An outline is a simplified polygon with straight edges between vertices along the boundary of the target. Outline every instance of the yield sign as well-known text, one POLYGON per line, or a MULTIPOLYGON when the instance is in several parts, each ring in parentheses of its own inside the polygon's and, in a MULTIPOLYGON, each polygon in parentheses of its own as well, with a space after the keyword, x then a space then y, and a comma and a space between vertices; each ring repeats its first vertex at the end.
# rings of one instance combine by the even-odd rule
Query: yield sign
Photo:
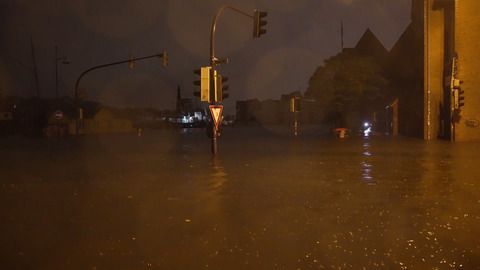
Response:
POLYGON ((210 105, 209 107, 213 121, 217 130, 221 120, 223 109, 223 105, 210 105))

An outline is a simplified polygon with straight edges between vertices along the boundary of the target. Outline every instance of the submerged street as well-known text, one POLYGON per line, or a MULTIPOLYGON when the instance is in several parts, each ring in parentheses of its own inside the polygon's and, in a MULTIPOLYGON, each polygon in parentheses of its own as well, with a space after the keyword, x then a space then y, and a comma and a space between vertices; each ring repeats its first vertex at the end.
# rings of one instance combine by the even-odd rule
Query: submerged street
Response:
POLYGON ((209 140, 201 129, 147 131, 140 138, 135 134, 111 135, 58 139, 7 137, 0 142, 0 152, 3 158, 0 164, 0 263, 2 269, 308 269, 480 269, 480 188, 479 143, 427 142, 415 139, 384 137, 351 137, 343 140, 319 136, 311 132, 295 138, 275 128, 241 127, 224 127, 217 158, 212 159, 209 140))

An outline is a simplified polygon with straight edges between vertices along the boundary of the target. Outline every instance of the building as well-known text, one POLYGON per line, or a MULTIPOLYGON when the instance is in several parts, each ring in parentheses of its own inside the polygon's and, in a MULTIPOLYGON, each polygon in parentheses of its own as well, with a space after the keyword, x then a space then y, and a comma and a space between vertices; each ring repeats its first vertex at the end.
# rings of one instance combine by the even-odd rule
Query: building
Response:
POLYGON ((183 127, 203 127, 206 123, 206 115, 205 110, 201 108, 201 104, 198 104, 195 99, 189 98, 182 98, 180 86, 177 86, 177 93, 176 104, 175 115, 170 118, 171 123, 178 124, 183 127))
POLYGON ((368 27, 357 43, 354 48, 344 48, 343 51, 351 51, 357 54, 364 56, 370 57, 374 59, 381 65, 385 63, 388 57, 389 52, 371 30, 368 27))
POLYGON ((480 9, 480 0, 412 0, 412 22, 391 52, 390 64, 390 72, 400 88, 399 103, 399 126, 401 133, 420 136, 427 140, 441 138, 456 141, 463 141, 480 140, 480 92, 476 89, 480 84, 480 60, 477 49, 480 44, 480 19, 477 14, 480 9), (453 84, 457 79, 463 82, 460 86, 461 90, 456 90, 453 84))
MULTIPOLYGON (((237 101, 236 106, 236 121, 242 123, 254 123, 270 125, 291 125, 297 119, 304 125, 318 125, 322 123, 325 117, 324 107, 317 96, 313 95, 311 90, 318 90, 309 88, 304 97, 300 91, 296 91, 289 94, 281 95, 280 100, 267 100, 261 101, 257 99, 253 99, 241 101, 237 101), (298 98, 300 102, 300 109, 297 113, 293 114, 290 109, 290 102, 292 98, 298 98)), ((389 53, 383 45, 371 30, 367 29, 353 48, 344 48, 341 53, 347 56, 357 55, 371 59, 382 68, 386 65, 388 59, 389 53)), ((357 122, 361 122, 361 119, 357 119, 357 122)), ((320 89, 322 86, 318 86, 320 89)))
POLYGON ((304 110, 309 112, 308 114, 302 113, 302 119, 306 117, 312 122, 322 122, 333 127, 346 127, 353 128, 362 125, 364 121, 374 120, 374 112, 381 110, 385 115, 385 107, 391 99, 388 84, 388 79, 385 73, 385 68, 389 58, 389 52, 371 30, 367 29, 353 48, 343 48, 340 53, 325 60, 325 64, 318 67, 310 78, 308 89, 305 93, 306 100, 311 102, 303 104, 304 110), (367 86, 362 89, 358 85, 367 86), (348 89, 350 87, 355 89, 348 89))
POLYGON ((261 102, 257 99, 248 99, 250 100, 238 101, 236 103, 236 121, 242 123, 246 123, 258 121, 256 115, 258 110, 260 110, 261 106, 261 102))
POLYGON ((321 113, 318 105, 315 100, 313 100, 303 97, 300 91, 296 91, 289 94, 282 94, 279 100, 275 100, 269 99, 265 100, 251 99, 236 102, 236 114, 235 118, 237 123, 254 123, 262 125, 291 125, 295 119, 299 120, 303 125, 316 124, 320 124, 322 119, 320 118, 321 113), (299 100, 298 109, 297 113, 293 114, 291 110, 291 98, 295 98, 299 100))
POLYGON ((192 98, 183 98, 182 99, 180 86, 177 86, 177 93, 176 104, 176 108, 175 110, 177 114, 181 115, 195 111, 196 104, 192 98))
POLYGON ((401 134, 412 137, 423 138, 423 118, 424 114, 423 105, 423 29, 421 20, 415 13, 414 2, 412 7, 412 22, 408 26, 395 45, 391 48, 386 65, 386 72, 393 92, 397 98, 395 115, 397 121, 393 121, 394 114, 391 114, 392 118, 392 129, 397 130, 401 134), (418 18, 417 20, 413 20, 414 18, 418 18))
MULTIPOLYGON (((125 133, 134 132, 133 122, 127 117, 122 116, 117 112, 116 114, 113 110, 105 108, 100 108, 95 114, 92 118, 87 118, 83 119, 82 123, 81 134, 93 134, 116 133, 125 133)), ((74 134, 75 130, 75 120, 72 119, 69 123, 69 130, 70 134, 74 134)))

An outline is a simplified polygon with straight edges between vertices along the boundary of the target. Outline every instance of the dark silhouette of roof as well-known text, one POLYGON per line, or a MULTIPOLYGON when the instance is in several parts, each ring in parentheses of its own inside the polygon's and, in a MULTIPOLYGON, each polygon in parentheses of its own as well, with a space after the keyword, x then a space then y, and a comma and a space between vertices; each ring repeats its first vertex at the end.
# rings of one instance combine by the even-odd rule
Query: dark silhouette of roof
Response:
POLYGON ((362 36, 355 47, 356 52, 366 56, 370 56, 380 60, 384 60, 386 57, 388 53, 388 51, 370 29, 368 28, 362 36))
POLYGON ((423 37, 413 23, 411 23, 402 34, 390 51, 387 67, 388 71, 392 78, 401 82, 405 82, 415 80, 420 80, 423 75, 423 37))

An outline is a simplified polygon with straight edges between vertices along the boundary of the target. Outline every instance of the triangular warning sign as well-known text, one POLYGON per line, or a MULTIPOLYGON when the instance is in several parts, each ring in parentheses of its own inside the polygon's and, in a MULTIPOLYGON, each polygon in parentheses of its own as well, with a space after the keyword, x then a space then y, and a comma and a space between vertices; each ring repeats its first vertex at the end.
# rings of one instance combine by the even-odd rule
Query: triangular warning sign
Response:
POLYGON ((214 124, 216 129, 218 130, 219 125, 222 117, 223 107, 222 105, 210 105, 209 107, 214 124))

